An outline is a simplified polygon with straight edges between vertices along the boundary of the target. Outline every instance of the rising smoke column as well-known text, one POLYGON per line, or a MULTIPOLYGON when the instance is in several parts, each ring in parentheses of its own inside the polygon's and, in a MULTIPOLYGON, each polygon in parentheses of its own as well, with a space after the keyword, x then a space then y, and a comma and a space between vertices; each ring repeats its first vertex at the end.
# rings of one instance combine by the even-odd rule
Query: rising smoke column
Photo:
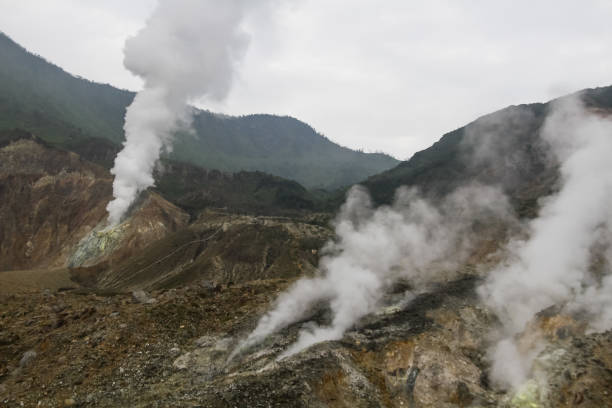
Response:
POLYGON ((248 38, 241 26, 245 13, 256 4, 261 5, 262 1, 232 0, 161 0, 142 30, 126 41, 124 52, 124 64, 127 69, 144 80, 144 89, 138 93, 126 112, 124 128, 126 140, 123 149, 117 156, 111 173, 115 176, 113 187, 113 199, 107 206, 109 225, 117 224, 140 193, 154 184, 153 169, 162 149, 170 149, 173 132, 190 124, 191 112, 188 103, 196 98, 205 97, 215 100, 222 100, 229 91, 237 64, 247 48, 248 38))
POLYGON ((335 221, 336 240, 329 242, 323 250, 324 255, 319 262, 320 275, 301 279, 278 298, 275 307, 261 318, 256 328, 231 356, 261 341, 271 334, 307 316, 318 302, 328 303, 333 316, 330 326, 310 325, 300 331, 298 340, 281 357, 289 356, 319 342, 339 339, 358 319, 375 310, 388 287, 401 279, 408 279, 416 288, 421 288, 431 281, 443 279, 445 272, 454 273, 466 259, 474 243, 473 221, 477 219, 498 219, 507 217, 510 212, 506 199, 497 189, 476 185, 460 188, 436 205, 422 197, 415 189, 398 188, 394 205, 374 208, 366 191, 360 187, 352 188, 335 221))
POLYGON ((527 380, 537 349, 527 353, 519 351, 514 336, 523 331, 538 312, 552 305, 565 306, 568 311, 581 310, 591 314, 592 329, 603 330, 612 327, 612 279, 609 274, 612 258, 610 253, 612 206, 612 119, 596 114, 587 112, 576 97, 559 100, 547 118, 541 134, 560 165, 561 186, 559 192, 545 200, 538 218, 528 224, 529 239, 511 242, 508 259, 492 271, 479 291, 485 303, 495 311, 503 325, 502 339, 492 349, 493 364, 491 378, 500 385, 518 387, 527 380), (605 259, 603 279, 599 279, 591 273, 594 248, 599 248, 605 259))

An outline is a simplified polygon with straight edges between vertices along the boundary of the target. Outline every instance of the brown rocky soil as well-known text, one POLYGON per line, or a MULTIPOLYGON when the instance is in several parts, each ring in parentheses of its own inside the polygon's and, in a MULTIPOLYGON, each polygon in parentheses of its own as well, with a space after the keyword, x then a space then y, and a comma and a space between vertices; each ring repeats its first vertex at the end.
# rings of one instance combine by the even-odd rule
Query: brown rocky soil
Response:
MULTIPOLYGON (((540 313, 518 340, 524 348, 542 340, 548 343, 533 365, 539 379, 515 395, 493 388, 488 381, 488 334, 499 322, 481 305, 474 291, 479 281, 473 264, 430 286, 407 303, 410 285, 398 284, 386 295, 378 310, 360 320, 341 340, 321 343, 281 361, 278 356, 296 339, 299 329, 310 322, 329 323, 330 313, 324 304, 316 306, 309 317, 228 358, 273 303, 279 293, 299 277, 315 273, 321 248, 332 235, 326 214, 297 214, 289 218, 260 216, 210 209, 186 212, 153 192, 146 193, 122 224, 108 230, 104 224, 106 202, 110 199, 111 180, 105 170, 65 151, 50 148, 31 135, 0 142, 0 407, 460 407, 612 407, 612 332, 588 335, 579 317, 562 315, 553 308, 540 313)), ((469 261, 476 265, 497 248, 505 233, 494 225, 469 261)))
MULTIPOLYGON (((495 319, 479 306, 473 291, 476 279, 468 277, 448 284, 439 285, 420 295, 406 306, 401 303, 403 292, 390 293, 378 312, 364 318, 339 341, 321 343, 291 357, 278 361, 277 356, 295 339, 301 323, 293 325, 228 361, 228 357, 239 341, 246 336, 276 297, 292 281, 283 279, 260 280, 233 285, 211 285, 207 280, 180 288, 130 294, 88 290, 48 291, 26 294, 1 295, 0 305, 0 405, 8 407, 30 406, 153 407, 455 407, 520 406, 543 407, 603 407, 612 405, 612 361, 610 357, 612 333, 567 336, 553 340, 537 364, 547 373, 547 402, 511 403, 510 396, 492 390, 487 381, 486 332, 495 319)), ((321 323, 328 320, 327 312, 323 308, 311 318, 321 323)))
POLYGON ((309 222, 305 220, 237 215, 207 211, 188 227, 154 242, 125 261, 114 264, 98 275, 96 282, 98 288, 117 290, 152 289, 179 287, 195 280, 205 280, 214 284, 227 284, 273 278, 292 278, 312 273, 315 269, 318 259, 318 251, 331 235, 330 229, 309 222))

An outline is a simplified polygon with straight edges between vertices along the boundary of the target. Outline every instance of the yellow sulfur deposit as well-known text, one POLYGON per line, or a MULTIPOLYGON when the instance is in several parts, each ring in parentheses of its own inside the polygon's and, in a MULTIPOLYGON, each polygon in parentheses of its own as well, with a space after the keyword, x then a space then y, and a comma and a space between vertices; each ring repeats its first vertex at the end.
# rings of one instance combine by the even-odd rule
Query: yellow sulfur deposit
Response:
POLYGON ((515 395, 512 398, 510 402, 510 407, 517 408, 543 408, 543 406, 540 402, 540 392, 538 384, 534 380, 530 380, 522 385, 515 395))
POLYGON ((102 229, 97 231, 93 231, 81 240, 75 251, 69 259, 68 266, 79 266, 91 261, 97 259, 115 248, 121 240, 124 233, 129 224, 128 222, 114 226, 102 229))

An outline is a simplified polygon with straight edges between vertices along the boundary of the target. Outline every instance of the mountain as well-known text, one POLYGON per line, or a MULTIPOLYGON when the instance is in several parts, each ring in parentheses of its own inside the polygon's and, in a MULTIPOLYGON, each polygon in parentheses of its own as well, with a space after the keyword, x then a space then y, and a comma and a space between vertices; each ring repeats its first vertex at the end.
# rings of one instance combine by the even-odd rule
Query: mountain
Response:
MULTIPOLYGON (((107 214, 105 208, 112 196, 112 177, 108 170, 74 153, 52 146, 28 132, 18 130, 0 131, 0 270, 65 266, 81 239, 105 221, 107 214)), ((230 174, 177 162, 164 161, 164 168, 157 173, 158 186, 141 197, 132 211, 127 229, 121 230, 127 247, 120 251, 122 257, 184 227, 204 209, 215 209, 235 213, 287 215, 298 215, 314 209, 317 200, 298 183, 260 172, 242 172, 230 174)))
MULTIPOLYGON (((113 192, 109 167, 119 147, 122 111, 133 94, 72 77, 9 42, 2 46, 0 73, 18 69, 20 57, 25 71, 0 78, 6 92, 0 93, 4 129, 0 129, 0 406, 199 407, 601 407, 612 406, 612 331, 590 332, 591 314, 547 302, 512 339, 518 350, 502 357, 513 364, 523 350, 534 357, 528 380, 515 389, 494 383, 492 352, 506 321, 481 295, 506 241, 531 233, 518 225, 537 215, 543 198, 560 188, 559 164, 551 158, 540 132, 551 103, 513 106, 485 116, 442 137, 437 143, 397 166, 363 181, 377 205, 391 203, 398 186, 418 187, 433 203, 441 202, 458 186, 480 183, 501 186, 522 219, 509 219, 476 207, 473 220, 466 205, 442 207, 440 214, 416 207, 415 214, 400 214, 386 206, 373 213, 353 199, 344 208, 345 217, 330 225, 329 221, 344 196, 329 204, 329 212, 320 213, 322 197, 296 182, 258 171, 229 172, 207 169, 173 156, 162 159, 155 171, 156 186, 143 193, 119 225, 107 228, 105 207, 113 192), (333 330, 337 319, 346 323, 345 331, 292 355, 284 354, 297 342, 316 335, 318 329, 333 330), (443 255, 439 262, 425 262, 447 240, 467 256, 458 260, 443 255), (243 342, 261 322, 275 323, 275 331, 251 344, 243 342), (387 286, 374 278, 378 267, 402 277, 387 286), (342 271, 329 287, 325 268, 342 271), (443 225, 447 216, 460 223, 457 233, 443 225), (379 290, 383 286, 379 299, 362 287, 379 290), (118 114, 116 100, 126 98, 118 114), (438 238, 425 248, 429 235, 438 238), (360 319, 347 320, 354 311, 360 319)), ((235 151, 239 159, 270 146, 286 155, 318 143, 311 128, 292 119, 260 115, 234 119, 201 111, 193 121, 199 136, 190 140, 215 142, 218 153, 235 151)), ((584 90, 579 95, 591 111, 606 116, 612 112, 612 87, 584 90)), ((594 279, 606 283, 604 254, 610 242, 589 251, 594 279)), ((598 312, 605 313, 609 293, 593 291, 598 312)), ((553 293, 562 295, 562 280, 555 280, 553 293)), ((521 276, 511 275, 509 283, 518 284, 521 276)), ((578 236, 568 239, 584 246, 578 236)))
MULTIPOLYGON (((104 229, 105 206, 110 198, 112 177, 103 164, 118 147, 107 139, 83 138, 69 151, 24 130, 0 131, 0 402, 1 406, 268 407, 598 407, 612 406, 612 332, 590 333, 583 317, 550 306, 537 314, 517 340, 526 348, 544 338, 548 345, 535 357, 534 366, 543 383, 531 382, 519 390, 501 389, 491 382, 490 334, 500 327, 500 320, 476 292, 484 278, 479 268, 500 245, 480 227, 484 244, 477 249, 474 263, 458 266, 451 276, 417 288, 412 281, 400 281, 386 290, 375 311, 361 318, 338 339, 322 342, 287 358, 282 352, 316 325, 326 327, 333 323, 333 306, 318 300, 303 317, 247 349, 238 348, 264 315, 301 276, 320 277, 319 253, 333 254, 325 244, 335 237, 328 221, 332 214, 317 214, 317 199, 297 183, 259 172, 224 173, 165 158, 156 171, 157 186, 145 192, 120 226, 104 229)), ((525 217, 537 213, 538 198, 556 189, 558 174, 555 163, 547 160, 538 136, 548 104, 509 107, 444 136, 438 143, 391 170, 364 181, 378 203, 389 203, 396 185, 417 186, 432 198, 440 198, 456 186, 476 181, 500 183, 525 217)), ((592 109, 607 113, 612 105, 611 87, 585 91, 582 97, 592 109)), ((353 265, 347 265, 345 279, 350 279, 353 265)), ((378 248, 373 239, 362 243, 378 248)), ((358 297, 353 306, 359 308, 363 299, 358 297)))
MULTIPOLYGON (((417 187, 425 194, 435 198, 441 197, 459 186, 474 182, 499 185, 509 197, 520 215, 531 216, 536 215, 538 199, 553 192, 558 175, 557 164, 546 154, 547 149, 540 137, 540 130, 551 107, 557 100, 549 102, 512 106, 484 116, 467 125, 446 134, 429 148, 416 153, 409 159, 386 171, 368 178, 360 183, 368 189, 377 204, 388 204, 392 202, 396 189, 401 186, 417 187)), ((577 94, 589 109, 609 113, 612 109, 612 86, 582 90, 577 94)), ((342 197, 336 197, 336 206, 341 201, 342 197)), ((563 98, 577 96, 570 95, 563 98)))
MULTIPOLYGON (((195 136, 188 134, 179 135, 168 158, 222 171, 261 171, 297 181, 309 188, 331 189, 351 184, 394 166, 398 161, 385 154, 359 152, 337 145, 306 124, 294 118, 269 115, 253 115, 234 117, 196 110, 193 125, 195 136)), ((73 76, 43 59, 28 52, 0 32, 0 129, 20 128, 31 132, 49 143, 69 149, 77 149, 89 138, 108 140, 118 147, 124 137, 122 128, 125 110, 134 97, 134 93, 73 76)), ((105 157, 101 164, 111 166, 113 161, 105 157)))

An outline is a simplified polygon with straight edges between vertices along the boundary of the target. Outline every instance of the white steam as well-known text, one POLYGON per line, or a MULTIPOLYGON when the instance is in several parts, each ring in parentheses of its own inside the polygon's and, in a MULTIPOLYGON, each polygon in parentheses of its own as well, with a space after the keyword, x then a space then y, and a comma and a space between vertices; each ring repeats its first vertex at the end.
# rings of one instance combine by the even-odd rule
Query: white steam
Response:
POLYGON ((575 97, 559 100, 547 119, 541 133, 542 138, 549 144, 560 165, 561 184, 558 192, 544 201, 539 217, 528 224, 529 239, 511 242, 508 260, 493 270, 479 291, 486 304, 492 308, 504 326, 504 335, 493 351, 492 379, 498 383, 516 387, 527 379, 535 353, 521 352, 514 338, 538 312, 552 305, 566 306, 568 310, 581 310, 593 314, 592 327, 599 330, 612 327, 612 278, 606 275, 611 260, 608 242, 612 242, 611 218, 612 202, 612 120, 597 114, 587 112, 575 97), (604 273, 604 278, 593 275, 593 250, 599 248, 603 255, 598 269, 604 273))
POLYGON ((111 173, 115 176, 113 187, 113 200, 107 205, 109 225, 117 224, 140 193, 154 184, 153 169, 162 149, 170 149, 174 132, 190 124, 191 112, 188 103, 197 98, 204 97, 220 100, 226 96, 230 88, 237 63, 245 52, 248 40, 241 24, 247 9, 260 2, 243 0, 161 0, 143 29, 135 36, 126 41, 124 52, 124 66, 144 80, 144 89, 138 93, 126 113, 124 129, 126 138, 123 149, 117 156, 111 173))
MULTIPOLYGON (((492 362, 491 379, 499 385, 518 387, 526 381, 532 369, 532 362, 544 347, 535 336, 531 344, 518 342, 517 335, 526 329, 538 312, 555 305, 570 313, 578 311, 589 316, 591 330, 612 329, 612 225, 612 119, 600 113, 588 112, 576 98, 565 98, 554 104, 539 134, 552 156, 559 166, 560 178, 558 192, 543 200, 539 217, 527 223, 527 232, 511 240, 504 250, 507 256, 495 267, 479 290, 482 299, 498 316, 503 326, 501 336, 491 351, 492 362)), ((409 280, 419 291, 432 281, 446 279, 464 263, 476 243, 475 220, 486 225, 495 219, 512 227, 516 221, 504 195, 492 187, 472 186, 459 189, 435 205, 422 197, 414 190, 399 189, 393 206, 374 209, 366 192, 358 187, 352 189, 336 220, 336 240, 327 244, 320 262, 320 275, 301 279, 278 298, 275 307, 261 318, 256 328, 233 354, 260 342, 269 335, 309 316, 320 303, 328 304, 332 316, 330 325, 307 324, 302 326, 297 341, 282 354, 281 359, 321 341, 339 339, 358 319, 375 310, 389 286, 401 279, 409 280)))
POLYGON ((498 190, 481 186, 471 186, 459 189, 437 205, 421 197, 416 190, 398 189, 393 207, 385 206, 374 209, 366 191, 360 187, 352 188, 335 222, 337 240, 327 243, 320 261, 321 276, 301 279, 278 298, 276 306, 260 319, 257 327, 237 351, 259 342, 272 333, 306 317, 318 302, 327 302, 332 312, 332 323, 327 326, 309 325, 300 331, 298 340, 281 357, 288 356, 321 341, 339 339, 358 319, 374 311, 387 288, 400 279, 407 279, 418 288, 434 280, 442 278, 444 271, 453 272, 465 261, 473 245, 473 223, 474 219, 505 217, 508 212, 508 203, 498 190))

